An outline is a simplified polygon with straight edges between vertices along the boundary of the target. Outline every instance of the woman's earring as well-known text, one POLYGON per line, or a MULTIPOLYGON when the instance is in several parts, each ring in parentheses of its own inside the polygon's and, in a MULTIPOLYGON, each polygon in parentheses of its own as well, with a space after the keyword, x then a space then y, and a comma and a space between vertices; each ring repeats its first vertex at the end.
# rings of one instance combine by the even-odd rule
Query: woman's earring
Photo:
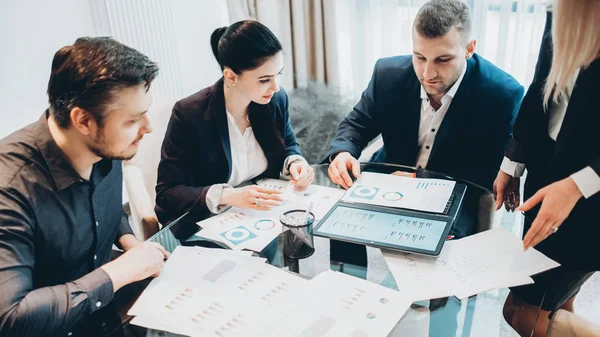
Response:
POLYGON ((225 84, 226 88, 230 88, 230 85, 229 84, 225 84))

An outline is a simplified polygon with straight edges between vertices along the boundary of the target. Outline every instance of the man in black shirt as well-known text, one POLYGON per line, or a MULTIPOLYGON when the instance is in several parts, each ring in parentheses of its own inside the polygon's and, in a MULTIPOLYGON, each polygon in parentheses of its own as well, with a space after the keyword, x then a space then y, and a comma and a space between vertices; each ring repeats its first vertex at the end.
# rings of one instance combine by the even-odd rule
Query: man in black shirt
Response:
POLYGON ((135 155, 139 141, 151 130, 146 113, 150 103, 149 86, 159 71, 157 65, 137 51, 109 38, 80 38, 73 45, 61 48, 54 56, 48 90, 50 107, 39 120, 0 141, 0 336, 50 336, 103 335, 115 310, 108 310, 115 292, 126 285, 158 274, 168 253, 157 243, 143 243, 135 238, 122 211, 122 160, 127 160, 135 155), (117 259, 109 261, 113 242, 126 252, 117 259))

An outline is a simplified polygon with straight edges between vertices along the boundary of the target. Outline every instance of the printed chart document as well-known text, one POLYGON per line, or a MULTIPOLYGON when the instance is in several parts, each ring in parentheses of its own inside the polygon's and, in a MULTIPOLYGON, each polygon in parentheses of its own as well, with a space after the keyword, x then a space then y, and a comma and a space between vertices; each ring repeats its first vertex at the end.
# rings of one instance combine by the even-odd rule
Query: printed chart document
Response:
POLYGON ((262 335, 267 324, 267 320, 279 318, 296 308, 296 304, 301 302, 302 289, 307 286, 308 281, 297 276, 264 263, 264 259, 244 256, 230 251, 191 247, 178 247, 170 257, 159 277, 153 280, 127 314, 137 316, 131 321, 134 324, 184 335, 199 336, 229 336, 262 335))
POLYGON ((309 282, 309 290, 306 294, 306 301, 280 323, 281 328, 272 330, 267 336, 319 337, 345 337, 362 337, 387 336, 410 306, 412 302, 410 298, 406 293, 402 293, 349 275, 329 270, 318 275, 309 282))
POLYGON ((530 276, 560 266, 556 262, 550 259, 535 249, 523 250, 521 240, 504 228, 497 228, 458 240, 446 242, 441 254, 435 258, 384 250, 383 254, 400 290, 409 289, 415 300, 422 300, 450 296, 455 296, 461 299, 486 291, 497 288, 534 283, 530 276))
POLYGON ((312 202, 314 207, 311 211, 315 216, 316 221, 320 220, 335 204, 343 196, 346 191, 341 189, 315 185, 311 185, 303 190, 295 190, 293 186, 289 181, 272 179, 261 179, 256 185, 267 188, 276 189, 282 191, 283 204, 276 209, 280 214, 286 211, 296 209, 306 210, 312 202))
POLYGON ((248 209, 244 210, 233 207, 222 213, 197 223, 203 228, 195 235, 223 243, 230 248, 234 250, 241 250, 245 249, 255 251, 260 251, 272 242, 282 231, 282 226, 279 220, 279 212, 273 210, 264 211, 248 209))
POLYGON ((450 180, 414 178, 376 173, 364 172, 341 199, 346 202, 367 204, 384 206, 388 207, 409 209, 428 212, 443 213, 454 189, 456 183, 450 180))
POLYGON ((168 260, 159 276, 152 281, 128 313, 132 315, 138 315, 149 307, 160 298, 170 298, 171 291, 176 293, 180 290, 170 290, 166 292, 154 291, 154 288, 167 287, 179 288, 192 284, 196 287, 211 287, 216 284, 221 285, 236 284, 241 280, 264 268, 273 268, 266 264, 263 258, 247 256, 239 252, 219 249, 213 249, 197 247, 177 247, 168 260))
POLYGON ((217 250, 194 247, 178 247, 168 260, 160 276, 152 281, 128 313, 133 316, 132 324, 188 336, 216 336, 220 337, 247 336, 386 336, 410 306, 410 298, 398 292, 357 278, 330 271, 324 273, 309 281, 290 273, 264 263, 264 259, 249 257, 231 250, 217 250), (272 334, 278 331, 282 334, 272 334))
POLYGON ((261 179, 257 185, 267 188, 281 190, 284 201, 280 206, 267 211, 248 209, 243 210, 233 207, 222 213, 202 221, 197 224, 203 228, 195 235, 223 243, 233 250, 241 250, 245 249, 259 252, 272 242, 282 231, 282 226, 279 220, 280 215, 293 209, 306 210, 312 202, 315 206, 312 211, 318 222, 344 194, 344 190, 313 185, 302 191, 296 191, 288 181, 271 179, 261 179))

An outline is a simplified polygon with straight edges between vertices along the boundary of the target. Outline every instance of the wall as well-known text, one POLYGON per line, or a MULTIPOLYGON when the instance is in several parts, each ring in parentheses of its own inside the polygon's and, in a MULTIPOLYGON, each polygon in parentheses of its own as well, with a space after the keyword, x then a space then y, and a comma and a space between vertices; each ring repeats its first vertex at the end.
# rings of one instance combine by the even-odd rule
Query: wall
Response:
POLYGON ((54 54, 60 47, 73 43, 77 37, 94 35, 94 27, 88 2, 80 0, 62 0, 58 1, 30 0, 15 1, 9 0, 0 0, 0 138, 4 137, 21 127, 38 119, 48 105, 46 92, 52 58, 54 54))
POLYGON ((161 65, 161 73, 153 89, 155 96, 156 108, 165 107, 171 101, 191 94, 215 82, 220 76, 220 70, 212 54, 210 46, 210 35, 215 28, 228 24, 226 2, 205 0, 171 0, 167 3, 160 0, 131 0, 127 2, 120 0, 24 0, 20 1, 0 0, 0 89, 0 139, 21 127, 36 120, 48 106, 46 92, 52 58, 55 52, 61 47, 73 43, 79 36, 111 35, 146 54, 161 65))

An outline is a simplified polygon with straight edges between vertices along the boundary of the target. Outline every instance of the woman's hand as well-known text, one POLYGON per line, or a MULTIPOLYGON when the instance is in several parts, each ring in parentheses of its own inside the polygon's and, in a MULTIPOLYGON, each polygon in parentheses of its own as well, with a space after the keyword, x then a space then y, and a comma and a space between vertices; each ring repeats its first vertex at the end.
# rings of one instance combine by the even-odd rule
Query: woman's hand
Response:
POLYGON ((558 230, 575 206, 579 199, 583 196, 575 182, 571 177, 569 177, 549 185, 541 189, 521 206, 517 211, 527 211, 531 209, 540 202, 542 202, 540 210, 531 227, 525 236, 523 243, 525 250, 536 245, 558 230))
POLYGON ((273 207, 280 206, 282 199, 280 195, 282 193, 277 190, 264 188, 254 185, 237 188, 228 188, 223 190, 220 204, 233 206, 238 208, 245 209, 270 210, 273 207))
POLYGON ((309 186, 314 180, 314 173, 313 168, 309 166, 307 162, 303 160, 293 162, 290 166, 289 171, 292 177, 291 181, 296 189, 303 189, 309 186))

